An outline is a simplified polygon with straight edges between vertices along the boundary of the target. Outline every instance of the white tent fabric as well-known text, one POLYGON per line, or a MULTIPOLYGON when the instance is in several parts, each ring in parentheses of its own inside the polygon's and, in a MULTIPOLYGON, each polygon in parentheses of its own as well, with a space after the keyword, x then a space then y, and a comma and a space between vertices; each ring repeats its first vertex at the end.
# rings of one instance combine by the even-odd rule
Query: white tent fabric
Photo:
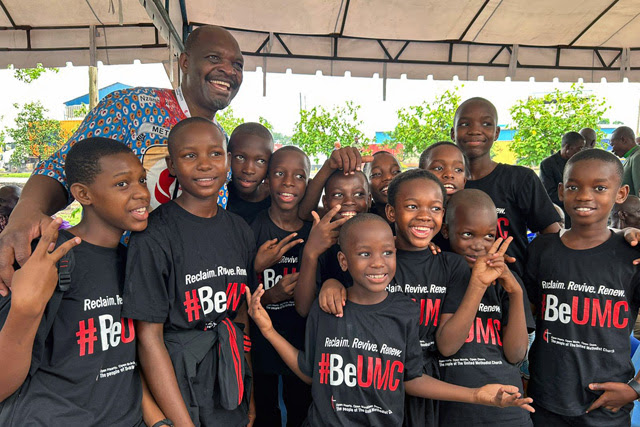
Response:
POLYGON ((199 25, 214 24, 231 29, 245 54, 247 71, 260 67, 270 72, 316 73, 319 69, 324 75, 342 75, 348 71, 354 76, 369 76, 421 78, 450 79, 454 76, 466 80, 483 76, 485 80, 528 80, 595 81, 640 80, 640 34, 635 28, 640 22, 640 0, 240 0, 0 0, 0 66, 30 67, 39 62, 49 66, 59 66, 71 61, 75 65, 87 65, 89 61, 89 25, 96 25, 97 59, 105 63, 164 62, 170 69, 187 33, 199 25))

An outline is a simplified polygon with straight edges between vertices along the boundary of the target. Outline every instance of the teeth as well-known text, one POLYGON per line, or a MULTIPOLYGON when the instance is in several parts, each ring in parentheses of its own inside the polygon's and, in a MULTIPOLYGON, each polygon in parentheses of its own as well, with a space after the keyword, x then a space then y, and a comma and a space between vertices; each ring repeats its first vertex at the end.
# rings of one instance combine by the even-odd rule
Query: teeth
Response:
POLYGON ((388 190, 388 186, 384 186, 380 191, 383 193, 386 193, 388 190))
POLYGON ((348 218, 354 217, 357 213, 354 211, 344 211, 346 212, 341 212, 342 217, 350 217, 348 218))
POLYGON ((413 226, 415 227, 411 227, 419 231, 428 231, 432 229, 429 227, 413 226))
POLYGON ((291 193, 280 193, 282 196, 287 197, 292 197, 295 196, 291 193))
POLYGON ((576 208, 577 211, 582 211, 584 212, 592 210, 591 208, 585 208, 579 207, 581 208, 576 208))
POLYGON ((385 274, 378 274, 376 275, 370 274, 366 276, 373 279, 381 279, 385 277, 387 275, 385 274))
POLYGON ((198 178, 200 179, 196 179, 196 181, 203 182, 213 181, 213 178, 198 178))
POLYGON ((447 189, 455 189, 454 185, 450 184, 444 184, 443 186, 447 189))
POLYGON ((147 209, 146 207, 141 207, 143 208, 139 208, 134 210, 133 211, 137 213, 142 214, 146 213, 147 209))
POLYGON ((225 86, 225 87, 230 88, 230 84, 226 82, 218 80, 209 80, 210 83, 212 83, 225 86))

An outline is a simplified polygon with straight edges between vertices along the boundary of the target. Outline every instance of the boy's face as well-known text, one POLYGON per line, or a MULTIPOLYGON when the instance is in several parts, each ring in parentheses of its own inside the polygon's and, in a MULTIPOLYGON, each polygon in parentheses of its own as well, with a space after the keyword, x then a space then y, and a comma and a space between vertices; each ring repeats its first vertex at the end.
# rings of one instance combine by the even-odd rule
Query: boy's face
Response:
POLYGON ((233 179, 233 184, 238 193, 245 195, 250 195, 254 193, 265 178, 267 174, 269 160, 272 154, 270 141, 256 135, 241 134, 234 142, 231 152, 231 167, 233 179))
POLYGON ((497 117, 490 105, 483 101, 473 101, 461 106, 454 122, 454 126, 451 131, 451 137, 466 155, 470 159, 475 159, 489 154, 494 141, 498 139, 500 129, 497 125, 497 117))
POLYGON ((147 224, 150 195, 146 183, 146 172, 137 157, 132 153, 121 153, 103 157, 99 160, 100 172, 91 184, 86 185, 92 208, 96 216, 101 219, 106 227, 113 229, 116 233, 121 234, 124 230, 141 231, 145 229, 147 224))
POLYGON ((216 127, 205 123, 194 122, 182 130, 174 142, 172 154, 167 160, 168 170, 177 177, 182 191, 183 200, 192 198, 199 199, 217 198, 219 190, 225 182, 229 166, 229 160, 223 135, 216 127))
POLYGON ((348 270, 353 279, 354 286, 359 286, 372 293, 382 292, 393 278, 396 268, 396 252, 392 232, 389 226, 381 221, 367 221, 356 225, 350 230, 347 243, 338 254, 338 259, 343 272, 348 270))
POLYGON ((465 167, 463 155, 458 148, 448 145, 441 145, 432 150, 428 159, 425 169, 433 173, 442 183, 448 195, 449 196, 464 188, 466 182, 465 173, 465 167))
POLYGON ((455 213, 453 222, 443 227, 443 236, 448 237, 452 251, 464 257, 470 267, 473 267, 478 257, 486 255, 495 241, 496 237, 497 221, 496 214, 487 209, 472 209, 467 206, 458 206, 455 213))
POLYGON ((274 204, 282 210, 288 210, 296 208, 304 196, 306 189, 309 171, 303 154, 295 151, 285 151, 273 156, 270 169, 268 175, 268 181, 272 202, 274 204))
POLYGON ((559 199, 564 202, 564 209, 571 218, 572 226, 598 224, 607 224, 609 215, 615 203, 622 203, 627 199, 629 187, 620 185, 620 180, 616 173, 615 165, 597 160, 585 160, 569 165, 565 175, 565 181, 559 185, 559 199))
POLYGON ((397 191, 394 206, 387 205, 386 212, 388 220, 395 223, 396 231, 396 244, 398 249, 412 251, 425 249, 431 240, 440 230, 444 214, 443 195, 439 186, 430 179, 415 179, 408 181, 402 182, 397 191))
POLYGON ((375 156, 371 164, 371 172, 369 177, 371 194, 375 202, 385 204, 387 203, 387 192, 388 186, 392 179, 401 172, 400 166, 395 158, 389 154, 380 154, 375 156))
POLYGON ((323 197, 323 205, 328 211, 340 203, 342 209, 334 216, 333 221, 345 217, 351 218, 359 213, 367 212, 370 206, 371 200, 364 174, 360 173, 356 173, 352 175, 336 175, 332 176, 330 181, 327 183, 323 197))

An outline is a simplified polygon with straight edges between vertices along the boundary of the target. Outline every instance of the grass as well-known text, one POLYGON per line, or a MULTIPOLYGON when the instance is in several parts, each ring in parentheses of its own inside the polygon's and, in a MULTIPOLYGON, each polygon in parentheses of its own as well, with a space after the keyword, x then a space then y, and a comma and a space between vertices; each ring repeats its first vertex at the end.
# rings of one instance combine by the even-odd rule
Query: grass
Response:
POLYGON ((0 178, 29 178, 31 174, 32 173, 26 172, 24 173, 0 173, 0 178))

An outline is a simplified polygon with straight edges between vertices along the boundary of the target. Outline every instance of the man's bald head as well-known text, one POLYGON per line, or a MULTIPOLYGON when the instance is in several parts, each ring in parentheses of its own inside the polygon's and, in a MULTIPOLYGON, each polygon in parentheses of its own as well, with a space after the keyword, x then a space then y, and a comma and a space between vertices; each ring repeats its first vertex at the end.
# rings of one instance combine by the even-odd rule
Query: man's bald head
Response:
POLYGON ((585 140, 585 149, 594 148, 595 146, 596 140, 597 138, 597 134, 595 130, 591 128, 585 127, 586 128, 582 128, 579 132, 583 137, 585 140))
POLYGON ((631 128, 626 126, 620 126, 614 130, 610 138, 610 144, 614 153, 619 157, 623 157, 628 151, 637 146, 635 138, 635 134, 631 128))
POLYGON ((624 203, 614 205, 611 214, 611 225, 615 228, 622 229, 628 227, 632 227, 636 228, 640 227, 640 197, 633 195, 629 195, 624 203))
POLYGON ((221 41, 226 41, 236 46, 239 51, 239 46, 236 40, 228 30, 219 26, 211 25, 206 25, 197 28, 190 33, 185 43, 185 52, 190 53, 194 50, 206 35, 221 41))

